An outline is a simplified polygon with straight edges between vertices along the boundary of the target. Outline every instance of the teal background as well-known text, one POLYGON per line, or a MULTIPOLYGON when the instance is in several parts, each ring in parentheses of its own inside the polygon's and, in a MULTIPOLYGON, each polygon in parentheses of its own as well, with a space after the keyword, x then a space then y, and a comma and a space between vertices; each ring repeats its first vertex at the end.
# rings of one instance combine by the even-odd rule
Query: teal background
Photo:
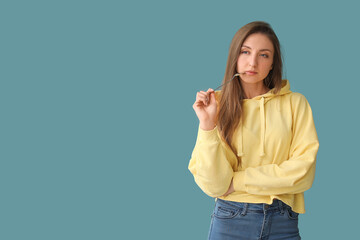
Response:
POLYGON ((187 168, 196 138, 198 121, 192 107, 197 91, 217 87, 221 82, 224 73, 230 41, 239 28, 250 21, 263 20, 271 24, 279 37, 285 58, 285 76, 290 82, 292 91, 299 92, 306 96, 312 108, 320 142, 316 178, 312 188, 305 193, 307 213, 300 216, 300 228, 303 239, 351 239, 358 234, 358 208, 359 156, 358 152, 359 120, 358 93, 359 85, 359 22, 358 5, 353 1, 115 1, 73 1, 1 1, 0 6, 0 75, 0 141, 0 239, 45 239, 206 239, 214 200, 203 193, 197 186, 187 168))

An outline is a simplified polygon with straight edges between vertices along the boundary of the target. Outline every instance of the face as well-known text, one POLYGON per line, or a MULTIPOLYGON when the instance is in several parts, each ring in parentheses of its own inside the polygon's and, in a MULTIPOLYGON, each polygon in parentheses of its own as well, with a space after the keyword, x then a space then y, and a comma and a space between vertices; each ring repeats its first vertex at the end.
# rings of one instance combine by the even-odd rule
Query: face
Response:
POLYGON ((265 79, 269 72, 272 68, 274 51, 274 47, 272 43, 269 38, 265 35, 261 33, 254 33, 247 37, 244 42, 241 48, 240 54, 238 58, 237 65, 237 73, 245 73, 240 75, 240 77, 243 83, 261 83, 265 79))

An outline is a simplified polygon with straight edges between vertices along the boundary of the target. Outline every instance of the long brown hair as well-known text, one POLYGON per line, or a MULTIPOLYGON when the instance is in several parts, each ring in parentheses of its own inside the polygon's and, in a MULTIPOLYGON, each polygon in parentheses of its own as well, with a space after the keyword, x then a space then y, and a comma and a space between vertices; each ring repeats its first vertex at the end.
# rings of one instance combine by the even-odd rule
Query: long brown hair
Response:
MULTIPOLYGON (((275 88, 273 93, 277 93, 281 90, 282 72, 282 58, 279 41, 270 24, 262 21, 255 21, 245 25, 236 32, 230 45, 225 74, 222 83, 228 82, 236 73, 237 62, 243 43, 249 35, 256 33, 261 33, 267 36, 274 46, 273 65, 272 69, 264 80, 264 84, 271 89, 275 88)), ((243 91, 239 77, 237 76, 232 81, 222 87, 219 103, 218 120, 217 124, 220 131, 221 135, 236 156, 237 155, 232 144, 232 140, 234 132, 238 126, 242 115, 242 109, 241 102, 245 97, 244 91, 243 91)))

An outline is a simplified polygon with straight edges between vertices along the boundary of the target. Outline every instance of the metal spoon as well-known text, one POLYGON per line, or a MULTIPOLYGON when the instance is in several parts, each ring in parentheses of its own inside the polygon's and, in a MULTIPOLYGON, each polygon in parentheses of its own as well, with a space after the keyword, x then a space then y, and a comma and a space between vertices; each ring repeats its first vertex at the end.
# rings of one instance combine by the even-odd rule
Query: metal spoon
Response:
MULTIPOLYGON (((233 80, 236 76, 240 76, 240 74, 244 74, 246 72, 241 72, 243 73, 237 73, 232 77, 233 78, 229 80, 223 84, 219 86, 215 89, 214 88, 214 92, 223 86, 227 84, 233 80)), ((208 97, 206 97, 206 102, 208 102, 208 97)))
POLYGON ((232 78, 232 79, 219 86, 215 89, 214 90, 214 91, 218 90, 218 89, 232 81, 234 78, 234 77, 239 76, 241 75, 239 74, 244 74, 245 72, 241 73, 236 73, 232 78))

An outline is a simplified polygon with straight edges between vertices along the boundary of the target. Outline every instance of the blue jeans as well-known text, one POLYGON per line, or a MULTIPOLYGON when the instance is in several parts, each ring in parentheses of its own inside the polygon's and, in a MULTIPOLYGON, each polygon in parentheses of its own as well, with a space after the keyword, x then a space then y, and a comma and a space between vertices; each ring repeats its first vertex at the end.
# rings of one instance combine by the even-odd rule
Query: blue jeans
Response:
POLYGON ((271 205, 262 203, 257 204, 228 201, 217 199, 213 213, 211 216, 211 223, 208 235, 208 240, 281 240, 301 240, 298 227, 298 218, 299 214, 293 211, 290 206, 279 200, 275 199, 271 205))

